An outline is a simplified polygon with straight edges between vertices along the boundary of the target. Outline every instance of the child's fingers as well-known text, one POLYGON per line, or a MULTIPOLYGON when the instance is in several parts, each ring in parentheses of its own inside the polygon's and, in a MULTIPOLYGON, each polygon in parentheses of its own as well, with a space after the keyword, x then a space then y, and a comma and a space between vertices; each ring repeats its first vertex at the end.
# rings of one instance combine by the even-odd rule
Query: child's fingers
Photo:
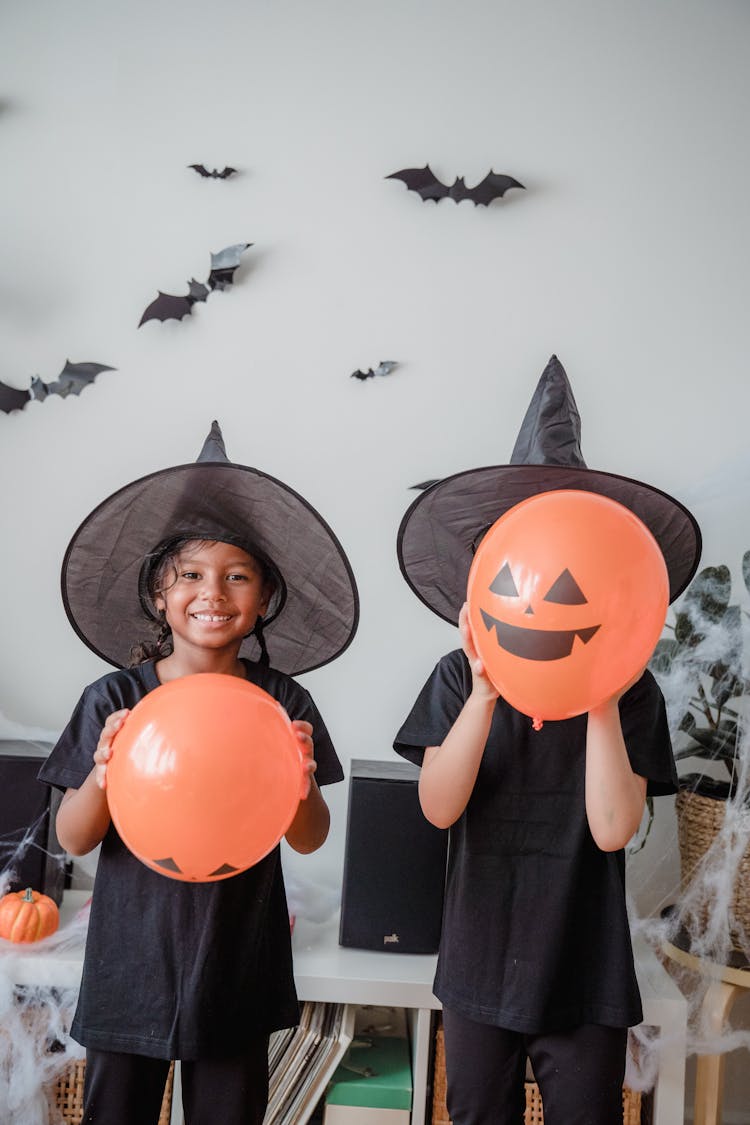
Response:
POLYGON ((313 754, 312 726, 309 722, 302 720, 293 720, 292 725, 303 753, 307 757, 313 754))
POLYGON ((129 713, 129 709, 123 709, 109 715, 103 727, 93 756, 95 764, 95 780, 100 789, 106 789, 106 773, 107 765, 112 755, 112 742, 116 734, 120 729, 129 713))
POLYGON ((300 799, 305 800, 309 795, 312 785, 313 776, 317 768, 317 764, 313 757, 303 756, 302 767, 302 778, 300 788, 300 799))
POLYGON ((484 663, 477 650, 474 640, 469 617, 468 603, 464 602, 459 615, 459 626, 463 650, 469 663, 475 685, 478 685, 492 696, 497 698, 498 693, 487 674, 484 663))
POLYGON ((468 603, 464 603, 459 614, 459 627, 463 648, 470 662, 477 660, 477 654, 470 625, 468 613, 468 603))
POLYGON ((464 603, 459 615, 459 626, 463 648, 465 653, 474 673, 480 676, 484 674, 484 667, 475 645, 468 615, 468 604, 464 603))
POLYGON ((126 718, 130 712, 128 708, 124 708, 108 715, 101 732, 100 741, 102 736, 108 736, 110 741, 121 727, 126 718))
POLYGON ((312 736, 312 726, 309 722, 302 720, 296 720, 292 723, 302 754, 302 766, 303 774, 300 793, 301 799, 306 799, 309 794, 312 783, 312 777, 317 768, 317 764, 314 758, 314 746, 312 736))

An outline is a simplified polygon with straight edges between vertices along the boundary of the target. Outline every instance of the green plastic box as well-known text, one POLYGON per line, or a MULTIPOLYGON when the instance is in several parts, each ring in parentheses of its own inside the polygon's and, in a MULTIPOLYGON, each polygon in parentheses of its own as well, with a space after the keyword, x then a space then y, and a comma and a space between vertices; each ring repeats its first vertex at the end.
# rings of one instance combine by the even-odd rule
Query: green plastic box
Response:
POLYGON ((355 1039, 331 1078, 326 1094, 324 1125, 400 1125, 408 1125, 411 1116, 412 1096, 412 1076, 408 1041, 404 1037, 374 1036, 355 1039))

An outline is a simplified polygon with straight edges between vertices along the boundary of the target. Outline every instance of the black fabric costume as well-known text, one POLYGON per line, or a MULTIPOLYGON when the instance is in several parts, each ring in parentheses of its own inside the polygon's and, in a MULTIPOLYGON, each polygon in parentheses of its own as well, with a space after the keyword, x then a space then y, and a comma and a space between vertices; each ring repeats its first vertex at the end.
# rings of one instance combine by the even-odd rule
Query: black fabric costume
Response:
MULTIPOLYGON (((473 1020, 524 1033, 548 1032, 590 1024, 627 1028, 643 1019, 626 913, 624 852, 605 853, 596 846, 589 830, 584 803, 586 715, 545 724, 535 732, 530 719, 499 698, 472 795, 462 816, 451 828, 448 877, 441 942, 434 991, 444 1005, 473 1020)), ((633 772, 648 779, 648 791, 652 796, 676 791, 676 775, 663 698, 652 675, 648 671, 620 702, 621 724, 633 772)), ((440 660, 397 736, 393 747, 403 756, 421 765, 425 747, 441 745, 471 692, 472 676, 466 656, 458 649, 440 660)))
MULTIPOLYGON (((111 825, 102 843, 92 902, 81 989, 71 1035, 85 1047, 163 1058, 195 1059, 237 1054, 252 1037, 298 1023, 298 1006, 292 971, 290 930, 279 847, 250 869, 228 879, 205 883, 182 882, 158 874, 134 858, 111 825)), ((88 687, 38 777, 58 789, 80 788, 93 767, 93 756, 105 718, 116 709, 131 708, 159 683, 152 660, 135 668, 109 673, 88 687)), ((312 723, 318 785, 340 781, 344 774, 325 726, 309 694, 285 674, 244 660, 247 678, 277 699, 292 717, 312 723)))

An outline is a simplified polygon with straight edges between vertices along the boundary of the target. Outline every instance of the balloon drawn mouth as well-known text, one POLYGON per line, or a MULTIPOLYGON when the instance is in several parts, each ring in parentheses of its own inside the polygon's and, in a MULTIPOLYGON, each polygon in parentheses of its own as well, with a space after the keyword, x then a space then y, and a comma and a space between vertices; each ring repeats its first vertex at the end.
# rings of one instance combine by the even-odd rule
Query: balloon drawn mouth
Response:
POLYGON ((512 625, 499 621, 484 611, 480 610, 485 626, 489 632, 494 628, 498 645, 510 654, 524 659, 542 661, 558 660, 570 656, 576 636, 584 645, 599 631, 599 625, 577 630, 547 630, 529 629, 512 625))
MULTIPOLYGON (((181 868, 177 864, 170 856, 165 858, 153 861, 155 865, 165 870, 180 874, 182 874, 181 868)), ((231 874, 241 870, 229 864, 224 864, 208 874, 208 878, 214 878, 218 876, 231 874)))

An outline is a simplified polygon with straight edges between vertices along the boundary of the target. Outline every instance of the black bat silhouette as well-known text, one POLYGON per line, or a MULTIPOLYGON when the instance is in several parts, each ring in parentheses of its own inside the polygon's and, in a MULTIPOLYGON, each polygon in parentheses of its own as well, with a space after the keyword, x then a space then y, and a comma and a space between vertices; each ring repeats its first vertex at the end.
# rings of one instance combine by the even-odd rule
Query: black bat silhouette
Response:
POLYGON ((224 179, 236 173, 237 169, 227 166, 221 171, 214 169, 210 171, 202 164, 190 164, 188 167, 195 170, 201 177, 206 178, 224 179))
POLYGON ((453 199, 457 203, 469 198, 475 205, 486 206, 496 198, 502 196, 511 188, 524 188, 524 185, 512 177, 504 174, 496 174, 492 171, 479 183, 472 188, 467 188, 463 177, 458 177, 451 186, 444 185, 434 174, 428 164, 423 168, 404 169, 384 177, 402 180, 409 190, 417 192, 423 200, 432 200, 437 202, 446 197, 453 199))
POLYGON ((138 327, 153 319, 164 321, 168 319, 180 319, 191 313, 194 303, 205 302, 210 292, 214 290, 224 290, 233 283, 234 273, 239 266, 241 254, 253 244, 249 243, 240 243, 227 247, 215 254, 211 253, 211 269, 206 284, 193 279, 188 281, 188 294, 179 296, 158 292, 158 296, 144 311, 138 327))
POLYGON ((66 360, 64 368, 54 381, 46 383, 36 376, 32 377, 30 388, 24 391, 10 386, 0 381, 0 410, 6 413, 23 409, 30 400, 42 401, 52 394, 65 398, 70 394, 79 395, 84 388, 94 381, 97 375, 103 371, 117 370, 109 366, 91 362, 75 363, 66 360))
POLYGON ((397 365, 397 361, 381 361, 376 369, 370 368, 364 373, 360 368, 350 374, 351 376, 361 381, 372 378, 376 376, 384 376, 389 374, 397 365))

